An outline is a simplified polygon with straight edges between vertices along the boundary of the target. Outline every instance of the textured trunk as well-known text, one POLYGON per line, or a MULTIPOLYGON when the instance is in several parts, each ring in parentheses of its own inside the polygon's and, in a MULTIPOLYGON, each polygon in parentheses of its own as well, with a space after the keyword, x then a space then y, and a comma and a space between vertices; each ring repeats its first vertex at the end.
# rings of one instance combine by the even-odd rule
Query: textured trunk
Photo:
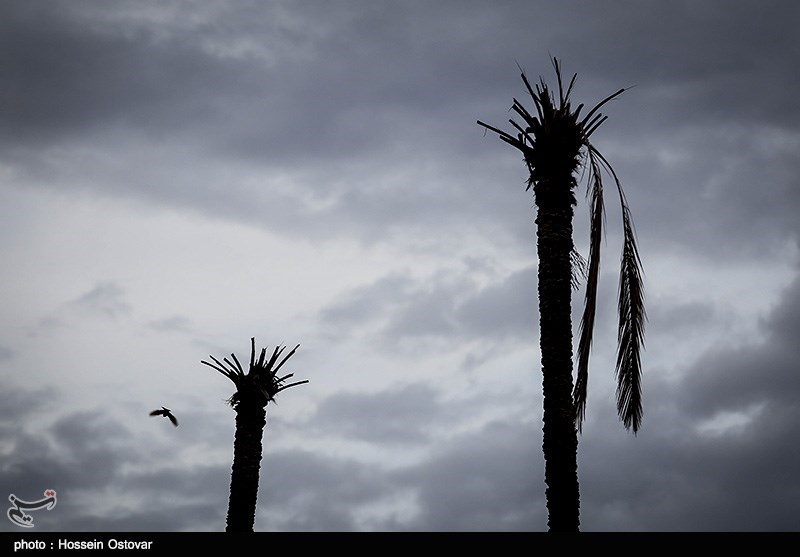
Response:
POLYGON ((558 175, 538 181, 534 188, 537 207, 537 245, 539 261, 538 280, 540 323, 540 339, 543 379, 543 450, 545 461, 546 498, 549 517, 548 524, 550 531, 579 531, 579 491, 577 471, 577 434, 572 396, 573 383, 572 374, 571 274, 572 228, 573 207, 575 200, 572 190, 571 169, 564 168, 558 175))
POLYGON ((234 445, 234 450, 226 531, 231 532, 252 532, 254 527, 259 481, 263 431, 266 423, 266 408, 253 400, 241 400, 236 407, 236 427, 234 445))

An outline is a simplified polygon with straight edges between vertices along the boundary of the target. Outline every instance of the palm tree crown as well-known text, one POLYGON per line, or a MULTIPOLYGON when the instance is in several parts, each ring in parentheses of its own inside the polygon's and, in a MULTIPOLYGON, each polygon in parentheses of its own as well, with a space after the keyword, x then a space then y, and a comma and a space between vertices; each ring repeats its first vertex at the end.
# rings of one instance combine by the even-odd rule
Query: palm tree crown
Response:
POLYGON ((201 362, 228 377, 236 387, 236 392, 228 399, 228 403, 235 409, 245 399, 262 407, 266 406, 280 392, 290 387, 310 382, 306 380, 287 384, 286 380, 293 377, 292 373, 278 378, 277 373, 286 362, 299 348, 299 344, 293 349, 277 364, 278 359, 287 347, 276 347, 269 359, 266 358, 266 348, 262 348, 257 362, 255 358, 255 338, 251 338, 251 355, 248 373, 245 373, 235 354, 231 354, 232 362, 224 357, 222 363, 212 355, 213 364, 206 361, 201 362))

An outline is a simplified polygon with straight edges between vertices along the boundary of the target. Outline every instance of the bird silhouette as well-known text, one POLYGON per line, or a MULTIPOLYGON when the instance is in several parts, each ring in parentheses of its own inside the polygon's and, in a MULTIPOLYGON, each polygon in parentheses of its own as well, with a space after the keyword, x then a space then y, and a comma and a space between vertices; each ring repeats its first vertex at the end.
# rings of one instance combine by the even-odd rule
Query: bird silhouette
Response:
POLYGON ((154 410, 148 415, 152 416, 156 416, 161 415, 169 419, 176 428, 178 425, 178 421, 174 415, 172 414, 171 410, 167 408, 162 406, 162 409, 154 410))

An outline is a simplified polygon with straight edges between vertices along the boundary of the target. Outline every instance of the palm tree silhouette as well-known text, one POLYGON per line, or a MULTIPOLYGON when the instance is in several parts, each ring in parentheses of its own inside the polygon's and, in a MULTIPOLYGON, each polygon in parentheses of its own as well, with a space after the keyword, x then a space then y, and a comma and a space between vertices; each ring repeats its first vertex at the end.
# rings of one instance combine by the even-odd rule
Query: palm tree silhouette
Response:
POLYGON ((227 401, 236 412, 236 425, 228 511, 226 526, 227 532, 252 532, 254 527, 262 450, 263 430, 266 424, 266 405, 280 392, 290 387, 309 382, 305 380, 286 384, 293 373, 278 377, 277 373, 298 348, 299 344, 277 363, 286 347, 276 347, 270 358, 266 359, 266 348, 262 349, 257 362, 255 356, 255 338, 251 338, 251 355, 248 373, 244 371, 235 355, 231 354, 232 362, 224 357, 222 362, 212 356, 213 363, 204 360, 200 362, 227 376, 236 385, 236 391, 227 401))
POLYGON ((533 189, 537 211, 538 286, 544 406, 543 443, 548 521, 550 531, 579 531, 579 492, 577 472, 577 437, 585 415, 589 358, 595 318, 604 209, 602 176, 604 169, 616 184, 622 210, 623 244, 618 292, 618 346, 616 366, 618 414, 626 429, 638 432, 642 418, 641 383, 641 353, 643 349, 645 314, 641 264, 628 205, 618 177, 606 158, 590 143, 589 138, 607 118, 598 112, 601 107, 627 90, 621 89, 598 103, 581 118, 582 103, 573 111, 569 99, 577 74, 573 75, 565 91, 563 86, 560 63, 553 58, 558 87, 557 99, 542 79, 533 88, 522 70, 521 77, 535 105, 536 114, 531 114, 515 97, 511 109, 523 120, 523 124, 508 120, 517 132, 515 136, 480 121, 479 125, 495 133, 504 141, 521 151, 529 172, 528 189, 533 189), (588 200, 590 211, 590 246, 588 266, 574 248, 572 223, 577 171, 582 166, 588 170, 588 200), (580 339, 577 354, 578 368, 573 390, 571 292, 579 275, 586 277, 585 305, 580 327, 580 339))

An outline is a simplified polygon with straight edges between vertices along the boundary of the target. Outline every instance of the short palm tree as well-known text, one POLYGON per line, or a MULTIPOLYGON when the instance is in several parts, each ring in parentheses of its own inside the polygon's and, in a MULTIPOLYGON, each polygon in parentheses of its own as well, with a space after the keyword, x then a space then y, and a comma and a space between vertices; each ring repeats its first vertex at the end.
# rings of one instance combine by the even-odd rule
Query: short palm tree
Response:
POLYGON ((513 135, 478 120, 479 125, 495 133, 504 141, 521 151, 529 172, 528 189, 533 189, 537 211, 538 284, 544 405, 543 445, 547 504, 550 531, 577 531, 579 527, 579 494, 577 472, 577 435, 585 415, 589 358, 595 318, 604 209, 602 176, 605 169, 616 184, 622 210, 623 242, 619 287, 618 348, 616 366, 618 413, 626 428, 636 433, 640 428, 642 416, 641 389, 641 353, 643 349, 645 314, 641 264, 628 205, 618 177, 606 158, 589 142, 590 137, 607 118, 597 111, 626 90, 621 89, 601 101, 581 117, 583 103, 573 110, 569 98, 577 75, 573 75, 565 91, 563 84, 560 63, 553 58, 558 87, 557 98, 543 80, 533 88, 523 71, 521 77, 535 105, 535 115, 529 111, 515 98, 511 108, 522 120, 522 124, 509 120, 517 133, 513 135), (582 167, 587 171, 589 186, 587 193, 590 212, 590 243, 588 265, 574 249, 572 223, 577 171, 582 167), (571 293, 577 276, 586 276, 585 305, 580 327, 580 338, 577 355, 577 374, 573 388, 571 293))
POLYGON ((266 358, 266 348, 262 349, 258 360, 256 360, 255 338, 251 338, 250 370, 246 374, 236 356, 231 354, 232 361, 224 357, 222 362, 212 356, 213 363, 206 361, 201 362, 229 378, 237 388, 228 401, 236 412, 236 425, 226 532, 252 532, 254 527, 262 450, 263 431, 266 424, 266 406, 280 392, 290 387, 309 382, 308 380, 286 383, 294 374, 289 374, 279 377, 277 372, 296 351, 299 344, 278 362, 286 347, 276 347, 270 358, 266 358))

